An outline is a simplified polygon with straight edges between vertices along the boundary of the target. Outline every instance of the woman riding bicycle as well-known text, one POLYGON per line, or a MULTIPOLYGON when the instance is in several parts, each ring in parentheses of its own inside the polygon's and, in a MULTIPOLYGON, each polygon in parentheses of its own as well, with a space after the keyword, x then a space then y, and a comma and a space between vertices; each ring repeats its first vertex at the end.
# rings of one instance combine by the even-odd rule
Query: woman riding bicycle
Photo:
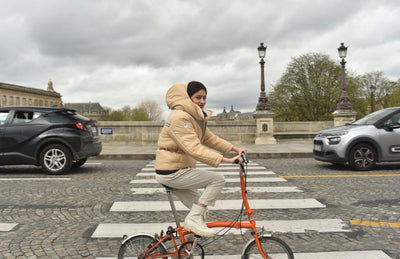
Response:
POLYGON ((207 122, 213 112, 203 109, 206 103, 207 89, 201 82, 193 81, 187 84, 176 84, 169 89, 166 96, 166 102, 171 112, 159 136, 155 167, 156 171, 156 180, 161 183, 174 189, 173 192, 190 211, 185 220, 183 226, 186 230, 191 231, 200 236, 211 237, 216 234, 204 223, 207 211, 207 206, 213 206, 225 183, 224 175, 218 173, 196 168, 196 160, 214 167, 218 167, 220 163, 235 163, 236 158, 242 164, 241 152, 247 153, 247 149, 239 148, 213 134, 207 127, 207 122), (235 151, 238 155, 232 158, 228 158, 210 149, 211 148, 225 154, 235 151), (204 188, 203 193, 198 192, 199 188, 204 188))

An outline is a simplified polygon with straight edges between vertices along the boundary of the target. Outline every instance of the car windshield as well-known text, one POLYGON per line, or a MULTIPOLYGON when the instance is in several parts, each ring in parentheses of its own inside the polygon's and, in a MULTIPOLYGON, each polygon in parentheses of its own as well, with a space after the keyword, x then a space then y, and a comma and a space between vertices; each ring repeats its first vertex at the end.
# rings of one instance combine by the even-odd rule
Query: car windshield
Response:
POLYGON ((391 109, 383 109, 370 114, 369 114, 362 118, 351 124, 353 125, 372 125, 387 115, 393 112, 393 110, 391 109))

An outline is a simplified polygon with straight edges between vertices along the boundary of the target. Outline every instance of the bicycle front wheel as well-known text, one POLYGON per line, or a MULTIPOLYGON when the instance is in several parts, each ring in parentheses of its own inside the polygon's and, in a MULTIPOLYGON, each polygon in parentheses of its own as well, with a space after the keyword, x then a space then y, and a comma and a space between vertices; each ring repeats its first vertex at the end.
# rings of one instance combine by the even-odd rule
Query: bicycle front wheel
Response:
POLYGON ((163 257, 167 252, 165 248, 160 244, 153 250, 149 253, 146 251, 158 242, 157 240, 152 237, 145 235, 138 235, 132 237, 124 242, 120 247, 118 255, 118 259, 131 258, 138 258, 143 259, 147 258, 146 256, 150 254, 154 256, 155 255, 161 255, 156 258, 169 258, 167 257, 163 257))
MULTIPOLYGON (((269 237, 265 236, 259 238, 260 243, 263 250, 267 259, 294 259, 293 253, 289 246, 285 242, 278 238, 274 237, 269 237)), ((258 249, 256 242, 253 240, 247 244, 242 255, 242 258, 247 259, 253 259, 264 258, 258 249)))

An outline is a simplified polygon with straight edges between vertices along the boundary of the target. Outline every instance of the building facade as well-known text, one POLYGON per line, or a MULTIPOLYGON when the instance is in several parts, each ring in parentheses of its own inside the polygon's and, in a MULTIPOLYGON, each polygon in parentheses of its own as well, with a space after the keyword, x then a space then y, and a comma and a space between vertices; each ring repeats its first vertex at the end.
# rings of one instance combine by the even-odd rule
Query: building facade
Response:
POLYGON ((0 83, 0 107, 9 106, 42 106, 49 107, 53 106, 58 107, 62 107, 62 95, 54 90, 52 81, 49 80, 47 90, 44 90, 33 88, 4 83, 0 83))
POLYGON ((107 111, 98 103, 97 102, 91 103, 93 102, 89 102, 87 103, 64 103, 64 107, 67 108, 75 109, 78 113, 94 120, 100 120, 104 119, 107 115, 107 111))

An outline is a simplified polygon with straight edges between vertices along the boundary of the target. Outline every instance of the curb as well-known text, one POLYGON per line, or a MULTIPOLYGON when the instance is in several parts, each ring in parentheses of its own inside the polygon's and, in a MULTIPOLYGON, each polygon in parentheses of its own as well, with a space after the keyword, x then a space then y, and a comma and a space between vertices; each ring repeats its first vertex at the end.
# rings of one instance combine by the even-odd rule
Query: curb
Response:
MULTIPOLYGON (((310 152, 293 152, 271 153, 253 153, 249 152, 247 156, 250 159, 274 159, 285 158, 289 159, 294 158, 312 158, 314 153, 310 152)), ((148 154, 142 153, 144 154, 100 154, 99 156, 93 157, 91 159, 100 160, 154 160, 155 158, 155 154, 151 153, 146 153, 148 154)))

